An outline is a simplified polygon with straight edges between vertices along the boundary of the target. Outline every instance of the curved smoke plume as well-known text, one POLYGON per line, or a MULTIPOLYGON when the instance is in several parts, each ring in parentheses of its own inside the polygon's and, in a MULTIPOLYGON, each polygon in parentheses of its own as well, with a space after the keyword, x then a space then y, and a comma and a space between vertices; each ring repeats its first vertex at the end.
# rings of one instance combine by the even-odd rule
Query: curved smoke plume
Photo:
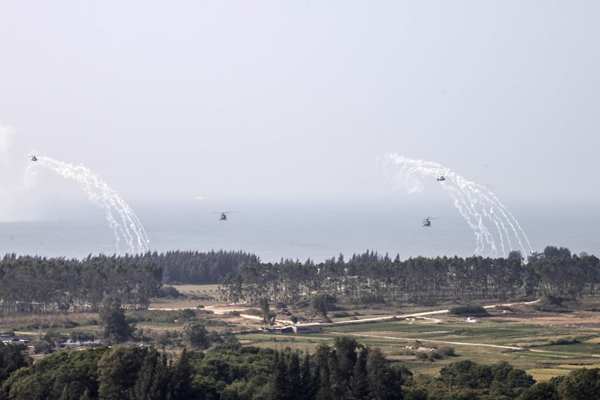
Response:
POLYGON ((38 166, 46 168, 66 178, 74 180, 79 183, 90 201, 103 209, 107 220, 114 233, 116 243, 117 253, 120 253, 120 241, 124 240, 126 244, 128 253, 132 254, 145 252, 149 250, 147 243, 149 242, 147 235, 140 221, 128 205, 117 192, 111 188, 96 174, 82 165, 77 166, 72 164, 61 162, 45 156, 37 156, 37 162, 30 163, 26 171, 26 181, 34 175, 34 169, 38 166))
POLYGON ((420 178, 435 179, 442 176, 446 179, 440 183, 451 197, 456 208, 474 232, 476 241, 475 253, 480 254, 487 251, 490 256, 506 255, 507 247, 510 251, 514 250, 513 241, 518 244, 524 255, 528 252, 524 249, 523 238, 531 252, 531 246, 527 237, 516 219, 491 191, 484 187, 473 182, 468 181, 448 168, 436 163, 422 160, 412 159, 396 154, 386 154, 384 161, 385 165, 397 169, 395 176, 407 188, 409 193, 423 191, 424 185, 420 178), (499 238, 500 250, 497 246, 495 238, 499 238))

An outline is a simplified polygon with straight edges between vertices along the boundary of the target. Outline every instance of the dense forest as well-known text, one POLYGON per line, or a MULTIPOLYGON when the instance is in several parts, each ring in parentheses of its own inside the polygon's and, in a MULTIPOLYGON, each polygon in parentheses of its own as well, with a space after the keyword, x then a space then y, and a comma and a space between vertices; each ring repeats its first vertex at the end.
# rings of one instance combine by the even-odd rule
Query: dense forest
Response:
POLYGON ((163 282, 167 284, 214 284, 218 283, 219 276, 224 276, 227 274, 234 276, 237 274, 239 266, 244 263, 249 264, 255 264, 260 263, 260 259, 255 255, 239 251, 221 251, 200 252, 196 251, 170 251, 165 253, 149 252, 143 254, 131 256, 129 255, 119 257, 126 263, 142 264, 146 262, 151 262, 161 267, 163 272, 163 282))
POLYGON ((7 255, 0 262, 0 310, 3 314, 20 313, 36 313, 54 311, 96 311, 106 295, 116 296, 123 305, 129 308, 147 308, 151 297, 155 296, 161 284, 162 269, 152 262, 129 263, 120 258, 103 256, 97 257, 90 257, 82 261, 59 258, 48 258, 7 255))
POLYGON ((181 283, 202 284, 217 283, 220 275, 231 274, 236 275, 240 264, 261 262, 257 256, 241 252, 214 251, 206 253, 187 251, 174 251, 165 253, 150 252, 138 255, 112 256, 89 256, 81 260, 73 259, 7 255, 0 262, 0 312, 7 314, 23 312, 28 313, 37 313, 53 311, 96 311, 106 295, 116 296, 125 308, 147 308, 151 298, 156 296, 162 283, 181 283))
POLYGON ((361 346, 353 337, 337 337, 333 346, 321 344, 313 354, 286 349, 278 350, 240 345, 234 337, 225 338, 224 342, 205 352, 184 350, 176 359, 170 354, 147 348, 117 346, 53 354, 33 363, 13 345, 0 345, 0 400, 85 400, 89 399, 128 400, 194 399, 205 400, 400 400, 555 399, 598 399, 600 395, 600 369, 580 369, 546 383, 536 384, 530 375, 505 363, 482 365, 467 360, 454 362, 443 368, 437 377, 415 376, 404 366, 390 363, 380 349, 361 346))
POLYGON ((310 261, 304 263, 288 260, 281 263, 243 264, 236 276, 226 275, 220 280, 220 290, 224 299, 235 302, 246 301, 253 303, 264 297, 294 301, 312 293, 326 293, 332 296, 344 296, 357 303, 378 300, 406 300, 415 302, 466 299, 470 300, 514 297, 518 295, 536 296, 549 295, 576 298, 586 296, 597 296, 600 288, 600 261, 597 257, 584 254, 571 256, 569 251, 556 253, 554 247, 548 246, 544 253, 534 253, 526 263, 519 252, 512 252, 508 258, 457 257, 413 258, 402 261, 397 257, 393 260, 386 255, 382 257, 372 252, 354 256, 347 262, 341 257, 316 264, 310 261))
POLYGON ((319 263, 283 260, 279 263, 261 263, 257 256, 241 252, 187 252, 149 253, 133 256, 99 256, 76 260, 8 255, 0 261, 0 311, 4 313, 96 310, 106 294, 116 296, 126 308, 147 308, 151 297, 156 296, 162 283, 210 283, 219 281, 222 298, 232 302, 248 301, 254 303, 265 297, 295 301, 313 293, 324 293, 334 296, 343 296, 356 303, 395 301, 405 300, 419 302, 465 299, 469 300, 513 297, 522 294, 530 296, 549 295, 574 298, 597 295, 600 288, 600 259, 585 254, 573 255, 566 249, 548 246, 543 253, 532 254, 526 263, 517 251, 507 258, 458 257, 426 258, 419 257, 401 261, 398 256, 394 259, 371 252, 353 256, 346 262, 342 256, 319 263))

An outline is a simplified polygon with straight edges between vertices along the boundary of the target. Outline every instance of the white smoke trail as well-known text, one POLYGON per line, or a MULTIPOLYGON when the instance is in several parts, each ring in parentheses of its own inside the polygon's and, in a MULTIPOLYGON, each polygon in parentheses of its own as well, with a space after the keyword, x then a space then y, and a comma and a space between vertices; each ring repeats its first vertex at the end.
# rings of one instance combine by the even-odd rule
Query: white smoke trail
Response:
MULTIPOLYGON (((488 191, 493 200, 498 206, 500 210, 512 228, 519 241, 520 246, 523 248, 523 246, 517 233, 509 218, 506 216, 505 211, 510 216, 517 226, 519 230, 525 239, 531 252, 532 249, 529 241, 526 235, 520 225, 516 219, 512 214, 497 198, 493 193, 488 191)), ((477 185, 486 190, 483 186, 477 185)))
POLYGON ((26 171, 26 185, 35 173, 34 169, 38 166, 46 168, 66 178, 74 180, 79 183, 87 195, 89 200, 103 209, 107 220, 115 236, 117 253, 120 253, 119 241, 124 240, 127 246, 126 252, 132 254, 145 252, 149 250, 147 243, 149 242, 147 235, 140 221, 120 195, 110 187, 96 174, 82 165, 77 166, 72 164, 61 162, 45 156, 37 156, 37 161, 30 163, 26 171), (113 209, 119 217, 113 216, 113 209))
POLYGON ((486 226, 484 221, 492 222, 496 228, 496 236, 499 237, 502 256, 506 256, 505 239, 509 249, 513 250, 511 237, 516 238, 524 256, 527 252, 522 242, 521 235, 525 240, 531 251, 531 246, 527 237, 516 219, 510 212, 497 198, 494 194, 485 187, 469 181, 442 165, 432 162, 407 158, 396 154, 386 154, 384 161, 384 166, 393 166, 398 168, 393 178, 400 180, 410 193, 423 191, 424 186, 420 178, 426 178, 435 179, 443 175, 446 180, 439 182, 452 198, 455 206, 474 232, 476 244, 475 253, 480 254, 487 250, 489 256, 497 256, 498 252, 494 236, 486 226), (512 236, 506 226, 510 226, 512 230, 512 236), (515 229, 514 224, 518 227, 520 233, 515 229), (499 215, 495 210, 500 211, 499 215))

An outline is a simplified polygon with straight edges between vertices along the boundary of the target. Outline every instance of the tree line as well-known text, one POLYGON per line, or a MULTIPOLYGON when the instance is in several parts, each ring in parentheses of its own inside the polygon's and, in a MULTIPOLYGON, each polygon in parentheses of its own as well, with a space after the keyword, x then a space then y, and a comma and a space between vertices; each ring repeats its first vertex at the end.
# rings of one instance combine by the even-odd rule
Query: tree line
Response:
POLYGON ((155 296, 161 285, 162 271, 161 267, 145 260, 138 263, 126 262, 123 258, 102 256, 92 257, 82 260, 69 260, 62 258, 51 258, 10 255, 5 256, 0 262, 0 310, 1 314, 26 313, 38 313, 56 311, 97 311, 100 304, 107 295, 115 296, 127 308, 147 308, 151 297, 155 296))
POLYGON ((245 264, 240 266, 237 276, 228 274, 220 279, 220 292, 223 299, 234 302, 247 301, 255 304, 260 298, 285 299, 295 301, 315 293, 326 293, 332 296, 343 296, 356 303, 379 302, 390 300, 407 300, 415 302, 439 301, 461 299, 469 300, 507 298, 522 294, 529 296, 551 295, 576 298, 586 296, 596 296, 600 288, 600 261, 597 257, 584 254, 546 257, 543 253, 536 253, 536 259, 525 262, 519 252, 512 252, 508 258, 459 257, 411 258, 403 261, 397 256, 393 261, 387 256, 379 256, 375 253, 366 253, 364 257, 354 256, 347 263, 342 256, 316 264, 309 260, 305 263, 289 260, 278 263, 245 264))
POLYGON ((195 251, 172 251, 164 253, 150 252, 136 255, 112 256, 101 255, 82 259, 50 258, 35 256, 9 254, 0 259, 0 312, 6 314, 21 313, 37 313, 57 311, 96 311, 106 295, 110 295, 118 298, 121 304, 127 308, 147 308, 151 297, 156 297, 162 283, 171 283, 206 284, 217 283, 220 275, 231 274, 236 275, 240 264, 245 263, 260 263, 260 258, 249 253, 221 251, 203 253, 195 251))
POLYGON ((600 398, 600 369, 580 369, 545 383, 536 384, 529 374, 504 362, 488 365, 477 364, 468 360, 454 362, 441 369, 438 377, 416 376, 404 366, 391 363, 379 349, 361 345, 353 337, 336 337, 332 346, 320 344, 314 353, 243 346, 233 337, 205 352, 184 349, 178 357, 150 348, 116 346, 53 354, 34 362, 12 345, 0 345, 0 400, 160 400, 164 399, 179 400, 195 399, 202 400, 447 400, 507 399, 534 400, 544 399, 563 400, 600 398))
POLYGON ((124 262, 129 263, 140 264, 146 262, 151 262, 161 267, 163 272, 163 282, 167 284, 214 284, 218 283, 219 276, 223 276, 227 274, 234 276, 237 274, 239 265, 243 263, 252 264, 260 263, 260 258, 256 255, 239 251, 224 251, 224 250, 205 252, 191 251, 181 251, 170 251, 163 253, 151 252, 135 255, 126 255, 121 257, 124 262))

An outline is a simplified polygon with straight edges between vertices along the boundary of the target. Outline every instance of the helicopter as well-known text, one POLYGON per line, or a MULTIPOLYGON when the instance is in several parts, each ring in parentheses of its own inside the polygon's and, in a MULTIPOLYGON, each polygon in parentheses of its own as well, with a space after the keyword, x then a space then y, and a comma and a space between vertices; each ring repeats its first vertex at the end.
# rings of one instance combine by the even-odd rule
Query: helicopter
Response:
POLYGON ((221 212, 216 214, 220 214, 220 217, 219 221, 227 221, 227 217, 226 214, 230 213, 233 211, 229 211, 225 212, 221 212))
POLYGON ((430 219, 440 219, 438 218, 432 218, 428 217, 424 220, 423 221, 423 227, 431 227, 431 223, 430 219))
POLYGON ((437 178, 437 181, 445 181, 446 180, 444 176, 439 176, 441 177, 437 178))
POLYGON ((31 161, 36 162, 34 161, 38 161, 38 160, 35 155, 33 156, 31 156, 31 161))

